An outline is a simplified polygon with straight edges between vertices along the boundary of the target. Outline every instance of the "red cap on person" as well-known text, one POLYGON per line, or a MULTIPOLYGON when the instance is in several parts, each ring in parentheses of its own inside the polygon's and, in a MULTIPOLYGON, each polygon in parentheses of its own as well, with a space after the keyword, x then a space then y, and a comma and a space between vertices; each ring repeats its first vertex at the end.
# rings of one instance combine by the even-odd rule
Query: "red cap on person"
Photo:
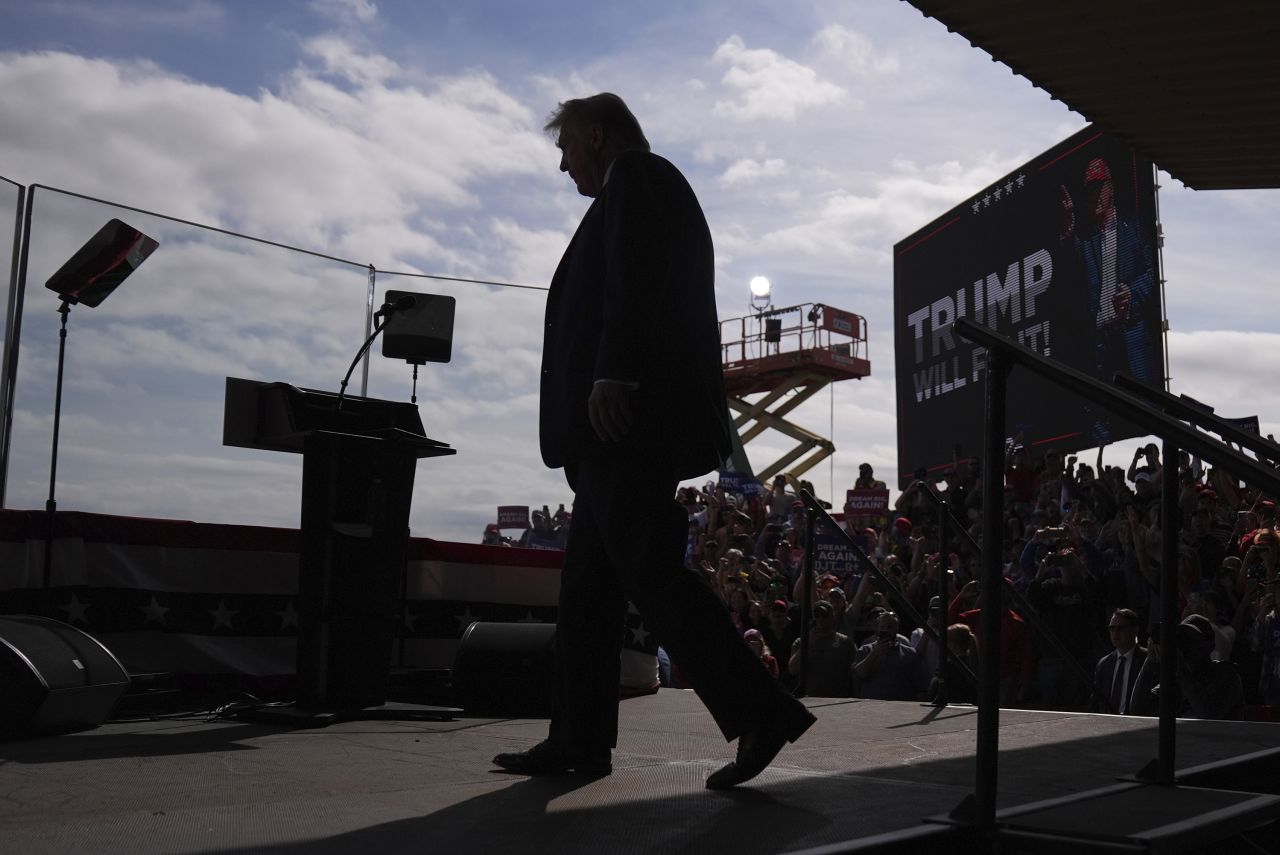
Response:
POLYGON ((1094 158, 1087 165, 1084 176, 1086 182, 1099 181, 1109 181, 1111 177, 1108 166, 1102 158, 1094 158))

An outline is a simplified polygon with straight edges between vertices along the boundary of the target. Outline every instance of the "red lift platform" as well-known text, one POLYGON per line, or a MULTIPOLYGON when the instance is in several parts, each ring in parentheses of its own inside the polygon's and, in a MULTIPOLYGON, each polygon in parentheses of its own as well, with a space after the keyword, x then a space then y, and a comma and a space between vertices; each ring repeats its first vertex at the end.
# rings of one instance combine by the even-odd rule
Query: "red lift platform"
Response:
POLYGON ((754 475, 765 482, 784 470, 796 477, 835 452, 833 441, 785 419, 790 412, 831 383, 870 375, 866 321, 862 316, 814 302, 777 309, 769 309, 721 322, 723 373, 729 408, 736 413, 734 424, 743 445, 770 428, 794 439, 796 446, 754 475), (747 399, 757 395, 763 396, 752 402, 747 399))

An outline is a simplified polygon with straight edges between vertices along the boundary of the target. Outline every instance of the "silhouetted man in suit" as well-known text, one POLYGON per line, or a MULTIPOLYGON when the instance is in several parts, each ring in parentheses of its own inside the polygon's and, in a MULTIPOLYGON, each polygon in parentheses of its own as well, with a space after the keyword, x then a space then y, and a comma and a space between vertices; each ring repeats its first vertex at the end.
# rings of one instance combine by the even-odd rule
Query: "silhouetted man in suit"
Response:
POLYGON ((1096 711, 1109 712, 1117 714, 1133 714, 1132 707, 1133 690, 1146 657, 1147 650, 1137 645, 1138 615, 1130 609, 1122 608, 1115 610, 1109 620, 1108 630, 1114 650, 1100 659, 1095 668, 1095 687, 1097 691, 1092 707, 1096 711), (1098 704, 1097 697, 1105 701, 1105 705, 1098 704))
POLYGON ((707 779, 708 788, 731 787, 759 774, 787 741, 795 741, 815 718, 773 680, 744 643, 724 606, 705 581, 683 565, 688 515, 674 500, 678 481, 712 471, 730 454, 730 425, 722 382, 711 235, 693 190, 673 164, 653 154, 636 119, 618 96, 606 93, 562 103, 545 126, 562 152, 560 168, 592 202, 557 269, 548 294, 541 382, 540 443, 545 464, 563 468, 575 495, 569 541, 561 577, 553 712, 548 739, 526 752, 499 754, 494 763, 513 772, 609 774, 617 734, 619 657, 627 600, 632 601, 703 700, 727 739, 740 738, 736 759, 707 779))

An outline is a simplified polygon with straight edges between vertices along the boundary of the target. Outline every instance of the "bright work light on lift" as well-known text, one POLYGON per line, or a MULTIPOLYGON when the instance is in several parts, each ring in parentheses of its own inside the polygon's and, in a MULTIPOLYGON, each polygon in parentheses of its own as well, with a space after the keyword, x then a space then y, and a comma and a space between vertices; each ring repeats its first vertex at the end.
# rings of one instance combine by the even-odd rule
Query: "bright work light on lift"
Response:
POLYGON ((751 279, 749 284, 751 295, 750 306, 757 312, 767 309, 771 302, 771 284, 765 276, 756 276, 751 279))

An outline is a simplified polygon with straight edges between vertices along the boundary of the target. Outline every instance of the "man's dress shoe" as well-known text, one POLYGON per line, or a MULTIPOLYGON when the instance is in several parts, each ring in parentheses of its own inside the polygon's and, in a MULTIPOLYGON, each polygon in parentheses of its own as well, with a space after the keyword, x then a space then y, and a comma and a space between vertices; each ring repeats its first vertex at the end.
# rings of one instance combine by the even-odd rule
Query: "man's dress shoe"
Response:
POLYGON ((577 752, 552 743, 548 739, 523 752, 502 753, 495 756, 493 762, 505 770, 516 773, 530 775, 562 774, 571 772, 594 776, 605 776, 611 774, 612 770, 609 750, 586 752, 577 752))
POLYGON ((809 714, 806 720, 793 727, 792 737, 763 726, 759 726, 743 734, 739 739, 736 758, 712 774, 706 781, 706 789, 728 789, 752 779, 769 765, 788 741, 795 741, 816 720, 809 714))

